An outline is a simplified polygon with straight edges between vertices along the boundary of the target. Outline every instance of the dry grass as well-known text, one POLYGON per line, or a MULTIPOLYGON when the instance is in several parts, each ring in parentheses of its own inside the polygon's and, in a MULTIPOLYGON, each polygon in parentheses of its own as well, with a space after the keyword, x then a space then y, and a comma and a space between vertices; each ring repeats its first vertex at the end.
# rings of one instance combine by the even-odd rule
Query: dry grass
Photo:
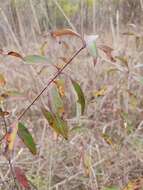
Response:
MULTIPOLYGON (((111 29, 110 33, 101 34, 97 43, 101 43, 115 47, 114 55, 122 57, 127 57, 128 67, 120 60, 115 63, 111 62, 103 53, 99 52, 99 63, 94 67, 91 58, 85 50, 75 59, 62 76, 66 82, 66 103, 67 117, 68 125, 71 130, 69 140, 66 141, 61 138, 54 140, 53 133, 48 124, 42 115, 40 109, 41 106, 49 106, 51 86, 48 90, 24 117, 23 122, 27 124, 33 135, 37 144, 38 152, 37 156, 32 156, 28 150, 22 144, 18 138, 13 159, 13 164, 19 166, 25 170, 28 178, 36 187, 32 189, 45 190, 88 190, 103 189, 109 186, 116 186, 121 190, 131 180, 143 176, 143 131, 142 127, 143 123, 142 117, 143 111, 143 100, 142 95, 143 89, 142 84, 135 80, 142 76, 142 68, 135 68, 135 65, 142 64, 142 45, 141 38, 138 48, 134 36, 123 36, 119 27, 115 28, 111 23, 111 29), (75 115, 72 110, 75 104, 75 100, 69 80, 70 76, 80 83, 86 98, 86 111, 83 117, 75 115), (105 91, 99 96, 95 93, 105 87, 105 91)), ((23 97, 6 99, 3 105, 5 109, 10 111, 10 115, 7 119, 8 126, 31 101, 47 82, 56 70, 52 65, 56 63, 63 64, 59 57, 65 56, 69 57, 80 45, 77 39, 63 39, 69 44, 70 48, 66 50, 63 44, 59 44, 48 37, 46 38, 48 44, 47 55, 49 62, 46 66, 38 64, 36 65, 25 65, 17 59, 6 57, 7 58, 0 57, 0 72, 4 74, 7 80, 6 89, 13 89, 23 93, 23 97), (44 69, 39 75, 37 74, 43 67, 44 69)), ((4 25, 5 37, 7 36, 5 50, 14 50, 19 51, 25 54, 39 53, 39 49, 43 43, 44 38, 36 34, 34 29, 31 30, 31 34, 25 35, 29 28, 22 25, 22 20, 20 15, 21 34, 23 37, 20 41, 12 27, 3 9, 1 13, 4 25)), ((12 183, 11 176, 8 164, 1 152, 0 159, 0 188, 7 190, 12 189, 12 183)), ((33 17, 34 23, 38 25, 37 17, 33 17)), ((140 34, 138 28, 135 33, 140 34)))

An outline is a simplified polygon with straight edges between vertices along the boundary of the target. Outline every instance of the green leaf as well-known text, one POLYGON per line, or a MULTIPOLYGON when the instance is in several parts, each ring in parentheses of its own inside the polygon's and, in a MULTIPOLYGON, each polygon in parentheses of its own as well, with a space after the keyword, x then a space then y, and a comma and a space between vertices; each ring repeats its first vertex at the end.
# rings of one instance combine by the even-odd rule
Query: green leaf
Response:
POLYGON ((24 61, 27 63, 36 63, 47 62, 48 61, 46 57, 45 56, 35 55, 29 55, 25 57, 24 56, 24 61))
POLYGON ((81 106, 81 113, 83 114, 84 113, 85 105, 85 99, 84 94, 79 84, 76 82, 72 80, 72 83, 75 90, 77 94, 78 98, 78 102, 81 106))
POLYGON ((98 56, 98 52, 96 44, 96 39, 99 37, 96 35, 86 35, 85 38, 86 46, 90 54, 93 58, 97 58, 98 56))
POLYGON ((59 115, 60 114, 57 114, 55 115, 50 112, 44 108, 42 108, 42 112, 45 117, 47 120, 50 126, 54 129, 56 133, 62 135, 67 141, 68 137, 68 127, 66 121, 63 120, 59 115))
POLYGON ((24 125, 25 124, 19 123, 18 124, 18 135, 22 140, 24 144, 28 147, 31 152, 31 153, 35 155, 37 151, 36 149, 36 145, 34 141, 32 136, 28 130, 24 125))
POLYGON ((55 125, 55 126, 57 130, 59 133, 60 134, 67 140, 68 138, 68 127, 66 121, 65 121, 57 114, 55 118, 55 123, 54 121, 55 125))
POLYGON ((53 127, 54 119, 55 119, 52 113, 47 110, 44 108, 42 108, 42 112, 44 116, 47 120, 48 121, 50 126, 53 127))
POLYGON ((61 111, 59 110, 64 110, 64 106, 62 98, 61 98, 59 93, 56 87, 53 87, 51 91, 52 97, 52 110, 54 113, 58 113, 61 111))
POLYGON ((111 187, 107 187, 102 190, 119 190, 119 188, 114 186, 113 186, 111 187))

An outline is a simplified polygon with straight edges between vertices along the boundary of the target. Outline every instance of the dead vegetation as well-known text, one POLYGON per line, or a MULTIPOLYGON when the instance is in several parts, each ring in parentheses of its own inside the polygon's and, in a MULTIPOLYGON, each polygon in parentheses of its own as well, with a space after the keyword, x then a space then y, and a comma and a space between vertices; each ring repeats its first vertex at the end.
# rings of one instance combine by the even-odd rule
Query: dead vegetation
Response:
MULTIPOLYGON (((22 168, 30 182, 31 189, 46 190, 93 190, 97 189, 106 190, 141 190, 143 186, 143 128, 143 107, 143 100, 142 96, 143 88, 142 68, 143 70, 142 57, 143 38, 141 21, 132 22, 138 18, 138 12, 133 12, 134 7, 140 10, 140 17, 142 17, 142 1, 136 4, 135 1, 127 1, 126 7, 120 7, 125 15, 127 4, 127 9, 132 9, 132 15, 125 16, 126 20, 129 16, 132 21, 125 21, 129 24, 124 25, 120 11, 108 19, 108 29, 99 34, 97 41, 97 47, 102 46, 103 51, 98 47, 98 59, 95 67, 92 58, 85 48, 72 62, 69 66, 57 79, 64 80, 64 85, 61 85, 64 95, 64 111, 60 110, 67 122, 70 131, 68 140, 66 141, 61 137, 57 138, 43 116, 41 109, 42 106, 55 110, 55 100, 53 96, 53 90, 56 84, 52 84, 24 116, 22 120, 28 127, 34 138, 37 146, 37 155, 33 156, 18 137, 16 140, 14 152, 11 161, 13 165, 22 168), (80 114, 80 110, 75 101, 75 94, 71 84, 71 78, 78 82, 83 90, 86 101, 84 116, 80 114)), ((7 84, 3 87, 1 86, 0 96, 1 106, 10 113, 6 118, 6 123, 8 127, 21 113, 46 84, 57 70, 57 68, 61 68, 70 57, 81 46, 81 41, 75 37, 63 36, 55 40, 49 34, 49 30, 45 32, 42 28, 36 5, 30 0, 30 5, 22 2, 16 6, 11 5, 16 16, 12 14, 10 18, 8 8, 13 1, 6 1, 1 7, 0 35, 1 41, 1 47, 5 53, 12 51, 18 52, 23 56, 31 54, 44 55, 47 57, 47 63, 25 64, 18 57, 6 56, 0 56, 0 72, 5 78, 7 84), (8 91, 14 94, 8 95, 8 91), (20 10, 18 6, 22 7, 20 10)), ((7 161, 3 155, 3 145, 1 145, 0 166, 0 189, 5 190, 13 189, 13 181, 9 166, 7 161)), ((63 16, 65 21, 72 28, 72 17, 63 16), (71 21, 66 19, 71 18, 71 21)), ((43 3, 38 3, 40 9, 46 15, 46 10, 43 3)), ((1 116, 1 138, 4 133, 4 128, 3 119, 1 116)), ((78 29, 84 28, 84 24, 78 28, 78 23, 75 24, 78 29)), ((59 14, 64 14, 63 9, 61 9, 59 14)), ((85 17, 82 12, 80 19, 85 17)), ((102 11, 100 6, 100 13, 102 16, 102 11)), ((84 5, 82 9, 86 12, 84 5)), ((50 3, 48 9, 52 7, 50 3)), ((54 20, 53 17, 50 23, 54 20)))

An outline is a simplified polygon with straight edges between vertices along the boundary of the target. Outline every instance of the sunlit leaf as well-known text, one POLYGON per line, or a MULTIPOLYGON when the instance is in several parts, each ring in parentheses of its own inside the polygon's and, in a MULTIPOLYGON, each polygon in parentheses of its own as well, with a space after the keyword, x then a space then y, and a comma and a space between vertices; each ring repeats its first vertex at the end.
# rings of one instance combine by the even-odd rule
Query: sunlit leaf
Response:
POLYGON ((31 153, 35 155, 37 151, 36 149, 36 145, 33 138, 31 134, 25 126, 24 124, 20 123, 18 123, 18 135, 22 140, 23 142, 31 152, 31 153))
POLYGON ((78 102, 81 106, 81 113, 83 114, 84 113, 85 105, 85 99, 84 94, 79 84, 73 80, 71 80, 74 88, 77 94, 78 98, 78 102))
POLYGON ((1 87, 5 86, 6 82, 5 77, 4 78, 3 74, 0 73, 0 85, 1 87))
POLYGON ((84 39, 86 43, 86 47, 88 50, 88 51, 93 58, 94 60, 94 66, 96 64, 95 59, 97 62, 98 52, 96 44, 96 41, 98 37, 97 35, 86 35, 84 38, 84 39))
POLYGON ((52 37, 56 37, 68 35, 80 37, 80 36, 81 35, 76 32, 70 29, 66 28, 64 29, 60 29, 56 31, 51 32, 52 37))
POLYGON ((28 180, 25 175, 24 171, 20 168, 18 167, 14 167, 14 173, 17 180, 20 185, 26 189, 29 189, 30 188, 28 180))
POLYGON ((38 63, 47 62, 48 61, 46 57, 45 56, 35 55, 29 55, 25 57, 24 56, 24 61, 27 63, 38 63))
POLYGON ((68 139, 68 129, 67 122, 62 119, 58 114, 55 115, 50 112, 44 108, 42 108, 42 112, 45 117, 47 120, 50 126, 54 129, 56 133, 61 135, 66 139, 68 139))

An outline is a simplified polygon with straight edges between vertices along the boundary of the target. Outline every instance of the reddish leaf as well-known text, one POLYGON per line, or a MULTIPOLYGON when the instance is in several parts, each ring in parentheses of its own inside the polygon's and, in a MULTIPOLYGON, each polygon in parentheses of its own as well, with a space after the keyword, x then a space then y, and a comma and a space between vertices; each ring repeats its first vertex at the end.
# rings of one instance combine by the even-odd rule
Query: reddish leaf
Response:
POLYGON ((97 63, 97 58, 94 58, 93 61, 94 67, 97 63))
POLYGON ((106 54, 106 55, 112 62, 116 62, 116 61, 112 55, 112 53, 113 49, 111 47, 104 45, 102 45, 98 47, 106 54))
POLYGON ((14 144, 16 137, 18 129, 18 122, 16 121, 9 127, 6 137, 6 147, 5 152, 10 151, 12 151, 14 146, 14 144))
POLYGON ((6 82, 5 77, 4 78, 3 74, 0 73, 0 86, 3 86, 1 87, 5 86, 6 82))
POLYGON ((81 37, 79 36, 81 35, 76 32, 70 29, 66 28, 65 29, 61 29, 56 31, 51 32, 51 36, 55 38, 61 36, 69 35, 74 36, 81 37))
POLYGON ((20 58, 23 60, 23 56, 16 52, 12 51, 8 52, 7 56, 8 55, 20 58))
POLYGON ((28 180, 25 175, 24 171, 18 167, 14 167, 14 170, 15 176, 20 185, 25 188, 28 189, 30 188, 28 180))

